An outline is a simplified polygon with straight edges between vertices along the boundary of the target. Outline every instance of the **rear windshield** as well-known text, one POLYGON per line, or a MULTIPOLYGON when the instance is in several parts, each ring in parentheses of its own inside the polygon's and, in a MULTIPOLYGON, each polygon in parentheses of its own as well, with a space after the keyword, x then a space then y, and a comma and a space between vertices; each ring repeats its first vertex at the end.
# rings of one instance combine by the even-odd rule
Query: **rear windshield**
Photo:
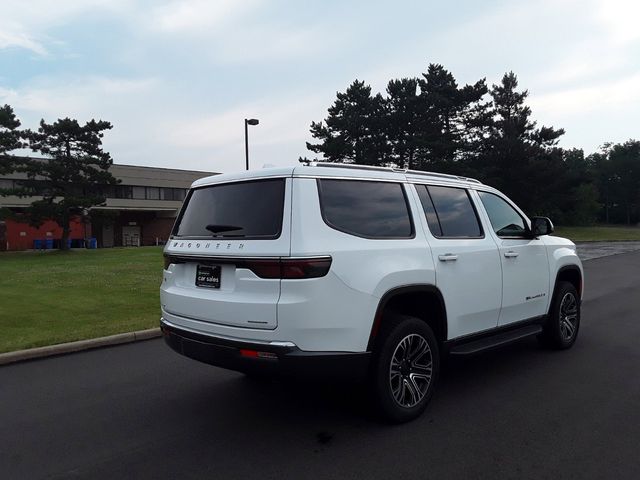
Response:
POLYGON ((191 191, 173 232, 175 237, 245 238, 270 239, 279 237, 282 226, 285 185, 285 179, 280 178, 216 185, 199 188, 191 191))

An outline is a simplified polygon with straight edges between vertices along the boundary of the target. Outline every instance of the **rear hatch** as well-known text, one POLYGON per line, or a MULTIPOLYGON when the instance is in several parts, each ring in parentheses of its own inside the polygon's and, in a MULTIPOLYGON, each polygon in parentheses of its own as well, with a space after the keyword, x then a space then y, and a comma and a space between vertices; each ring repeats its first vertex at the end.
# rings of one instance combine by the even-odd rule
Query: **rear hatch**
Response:
POLYGON ((161 301, 164 311, 174 315, 217 324, 249 328, 274 329, 277 325, 277 304, 280 294, 279 258, 290 256, 291 178, 273 177, 207 185, 191 189, 174 227, 173 234, 165 249, 165 268, 163 284, 161 288, 161 301))

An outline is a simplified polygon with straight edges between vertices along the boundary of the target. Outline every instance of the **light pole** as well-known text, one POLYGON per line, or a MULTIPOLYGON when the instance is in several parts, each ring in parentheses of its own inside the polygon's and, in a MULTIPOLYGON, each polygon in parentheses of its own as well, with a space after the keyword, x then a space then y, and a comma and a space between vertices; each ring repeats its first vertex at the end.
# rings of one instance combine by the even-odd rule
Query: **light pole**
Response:
POLYGON ((246 169, 248 172, 249 168, 249 163, 248 142, 248 125, 250 125, 254 126, 259 124, 259 120, 257 119, 244 119, 245 135, 245 143, 246 165, 246 169))

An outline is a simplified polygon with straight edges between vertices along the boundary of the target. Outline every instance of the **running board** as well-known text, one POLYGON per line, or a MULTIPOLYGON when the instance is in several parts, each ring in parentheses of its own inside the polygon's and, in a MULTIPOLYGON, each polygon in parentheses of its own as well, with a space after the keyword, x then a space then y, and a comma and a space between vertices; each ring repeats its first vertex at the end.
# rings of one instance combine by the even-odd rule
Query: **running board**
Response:
POLYGON ((542 326, 538 324, 533 324, 499 333, 479 339, 456 345, 449 351, 453 355, 468 355, 477 353, 486 350, 501 346, 542 332, 542 326))

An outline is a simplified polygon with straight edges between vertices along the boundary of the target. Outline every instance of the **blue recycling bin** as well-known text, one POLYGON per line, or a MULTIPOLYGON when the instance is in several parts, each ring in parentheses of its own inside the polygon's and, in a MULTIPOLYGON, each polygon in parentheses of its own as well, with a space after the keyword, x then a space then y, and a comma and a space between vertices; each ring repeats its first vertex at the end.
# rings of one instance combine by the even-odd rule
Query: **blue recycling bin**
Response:
POLYGON ((54 243, 53 239, 46 239, 45 242, 45 249, 53 249, 53 245, 54 243))
POLYGON ((90 238, 89 243, 89 248, 92 249, 96 249, 97 247, 97 239, 95 238, 90 238))
POLYGON ((42 248, 42 244, 43 244, 41 239, 34 239, 33 244, 33 248, 37 250, 43 249, 42 248))

